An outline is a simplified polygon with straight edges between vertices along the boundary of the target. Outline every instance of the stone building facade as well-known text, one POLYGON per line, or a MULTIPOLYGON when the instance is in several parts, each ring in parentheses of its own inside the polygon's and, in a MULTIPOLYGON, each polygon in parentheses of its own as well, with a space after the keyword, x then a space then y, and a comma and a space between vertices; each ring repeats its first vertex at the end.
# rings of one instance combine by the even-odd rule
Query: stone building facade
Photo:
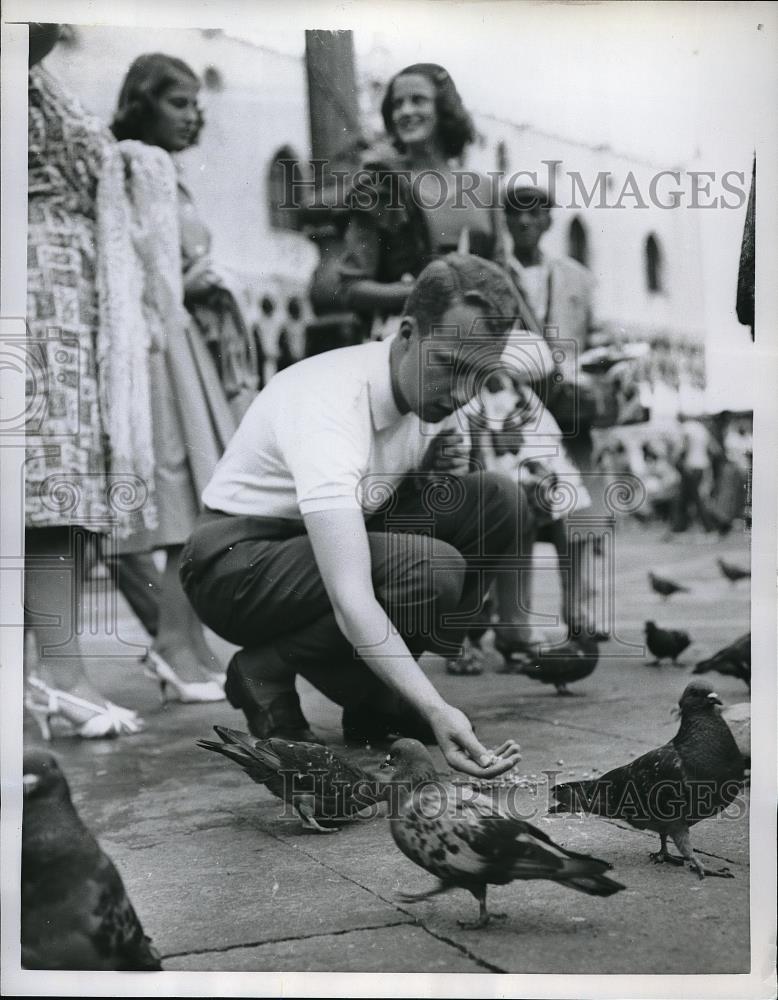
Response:
MULTIPOLYGON (((123 75, 133 59, 142 52, 162 51, 184 58, 204 81, 202 101, 207 121, 198 145, 181 156, 184 173, 204 219, 214 233, 214 255, 249 278, 252 294, 248 307, 255 317, 269 376, 277 363, 300 355, 310 313, 305 294, 318 257, 316 248, 297 227, 294 215, 276 208, 284 185, 278 161, 308 157, 310 145, 304 60, 225 35, 222 31, 156 29, 152 37, 142 29, 76 26, 47 60, 47 65, 97 114, 110 121, 123 75)), ((475 170, 517 174, 555 185, 558 207, 545 244, 549 252, 571 254, 591 269, 597 281, 596 314, 611 339, 643 343, 649 348, 644 375, 655 405, 665 414, 699 408, 704 381, 703 277, 698 212, 664 207, 679 189, 688 201, 691 180, 684 169, 641 162, 609 148, 590 146, 483 113, 475 116, 479 136, 464 165, 475 170)), ((376 109, 383 83, 368 65, 360 74, 365 129, 368 134, 380 124, 376 109)))

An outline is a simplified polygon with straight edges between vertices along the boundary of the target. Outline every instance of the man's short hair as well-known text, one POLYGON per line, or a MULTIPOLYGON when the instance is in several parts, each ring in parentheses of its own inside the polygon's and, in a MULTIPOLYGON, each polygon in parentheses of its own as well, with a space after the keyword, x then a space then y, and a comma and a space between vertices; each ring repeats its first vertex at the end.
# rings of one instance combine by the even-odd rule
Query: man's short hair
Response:
POLYGON ((505 210, 509 213, 527 209, 532 210, 538 208, 548 211, 555 206, 550 194, 545 188, 534 185, 530 185, 517 181, 506 187, 503 198, 505 210))
POLYGON ((485 333, 504 334, 514 326, 518 312, 518 303, 515 291, 508 277, 498 265, 474 255, 451 253, 430 263, 420 274, 405 306, 404 315, 414 317, 422 333, 439 320, 450 307, 458 303, 466 303, 479 306, 485 314, 485 333))

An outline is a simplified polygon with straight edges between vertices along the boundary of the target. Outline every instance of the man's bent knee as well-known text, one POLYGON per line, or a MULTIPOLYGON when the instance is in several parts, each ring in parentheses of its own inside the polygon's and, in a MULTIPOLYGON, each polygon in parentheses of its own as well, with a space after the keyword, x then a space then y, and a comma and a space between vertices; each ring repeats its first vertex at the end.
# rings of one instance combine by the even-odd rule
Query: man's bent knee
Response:
POLYGON ((481 510, 485 525, 501 522, 514 528, 516 537, 528 538, 534 534, 534 521, 524 488, 519 482, 518 473, 510 474, 494 471, 488 471, 478 474, 481 480, 480 489, 481 510))

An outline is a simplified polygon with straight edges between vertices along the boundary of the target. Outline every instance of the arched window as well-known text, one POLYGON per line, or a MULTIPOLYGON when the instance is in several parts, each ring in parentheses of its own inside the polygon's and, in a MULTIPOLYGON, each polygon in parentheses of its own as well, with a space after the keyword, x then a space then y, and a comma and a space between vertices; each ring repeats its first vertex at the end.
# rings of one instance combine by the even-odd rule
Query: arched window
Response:
MULTIPOLYGON (((294 181, 302 179, 297 155, 291 147, 285 146, 277 151, 269 168, 267 190, 269 219, 272 229, 299 230, 299 214, 296 207, 294 181)), ((298 186, 297 191, 301 190, 298 186)))
POLYGON ((663 256, 659 242, 656 236, 652 233, 646 239, 644 248, 646 281, 648 290, 653 293, 659 293, 664 290, 663 273, 663 256))
POLYGON ((570 223, 568 234, 568 252, 569 256, 576 260, 584 266, 588 266, 589 258, 589 254, 588 239, 586 229, 584 225, 576 216, 570 223))

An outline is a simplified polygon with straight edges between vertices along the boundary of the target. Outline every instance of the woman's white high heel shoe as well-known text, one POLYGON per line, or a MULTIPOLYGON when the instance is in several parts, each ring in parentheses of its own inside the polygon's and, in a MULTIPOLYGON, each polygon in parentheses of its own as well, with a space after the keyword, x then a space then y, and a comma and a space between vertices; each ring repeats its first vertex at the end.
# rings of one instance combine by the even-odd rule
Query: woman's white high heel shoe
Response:
POLYGON ((141 732, 145 726, 142 720, 133 710, 124 708, 108 701, 103 704, 94 703, 65 691, 50 687, 38 677, 30 676, 26 680, 25 706, 38 724, 43 739, 49 742, 52 738, 50 720, 60 718, 68 722, 73 732, 81 738, 89 739, 110 737, 141 732))
POLYGON ((172 667, 157 653, 150 648, 142 660, 145 665, 145 675, 159 683, 163 705, 169 701, 179 701, 183 703, 197 703, 214 702, 224 700, 226 696, 222 686, 215 680, 200 682, 185 682, 178 677, 172 667))

